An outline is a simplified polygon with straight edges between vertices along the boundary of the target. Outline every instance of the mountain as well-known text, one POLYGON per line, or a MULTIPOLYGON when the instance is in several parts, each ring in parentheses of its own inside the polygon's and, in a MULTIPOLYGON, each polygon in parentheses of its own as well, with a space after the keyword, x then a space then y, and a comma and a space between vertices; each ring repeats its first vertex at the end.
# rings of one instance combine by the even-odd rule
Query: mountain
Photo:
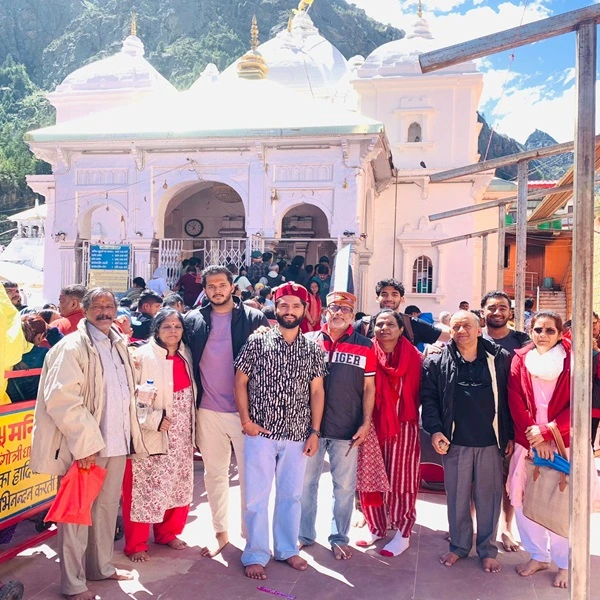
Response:
MULTIPOLYGON (((507 136, 491 130, 484 116, 478 113, 478 122, 483 123, 478 142, 478 151, 480 155, 480 160, 488 160, 538 148, 557 144, 558 142, 546 133, 536 129, 527 139, 524 145, 507 136)), ((559 180, 573 163, 573 153, 567 153, 529 162, 529 180, 559 180)), ((502 179, 517 180, 517 164, 496 169, 496 175, 502 179)))
MULTIPOLYGON (((0 7, 0 31, 11 33, 0 37, 0 61, 10 54, 16 62, 24 64, 33 83, 50 90, 78 67, 117 52, 129 31, 132 13, 136 12, 138 35, 144 41, 147 59, 177 87, 186 88, 196 79, 208 63, 213 62, 222 70, 248 49, 252 16, 257 15, 261 41, 265 41, 286 26, 298 0, 29 0, 25 2, 1 2, 0 7)), ((363 10, 340 0, 317 0, 310 9, 311 17, 324 36, 348 58, 357 54, 367 55, 375 48, 391 40, 401 38, 403 33, 399 30, 370 19, 363 10)))
MULTIPOLYGON (((559 179, 573 164, 575 155, 572 152, 545 158, 538 161, 541 172, 545 175, 539 179, 559 179)), ((537 129, 527 138, 524 146, 526 150, 531 150, 553 145, 559 143, 548 134, 537 129)))

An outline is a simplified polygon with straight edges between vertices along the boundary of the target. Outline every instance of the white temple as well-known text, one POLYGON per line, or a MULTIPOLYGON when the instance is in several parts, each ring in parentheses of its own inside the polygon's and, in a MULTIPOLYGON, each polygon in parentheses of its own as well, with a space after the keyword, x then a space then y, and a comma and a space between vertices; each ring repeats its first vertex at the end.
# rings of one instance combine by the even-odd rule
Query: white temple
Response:
MULTIPOLYGON (((490 210, 433 224, 427 219, 428 214, 481 202, 491 181, 491 172, 445 183, 429 184, 430 173, 476 162, 479 129, 476 112, 484 83, 473 62, 422 76, 416 57, 436 45, 427 21, 420 16, 405 38, 383 45, 366 58, 347 59, 319 33, 306 11, 299 11, 286 30, 259 46, 255 25, 251 50, 221 73, 211 64, 188 91, 179 92, 145 59, 142 41, 132 32, 117 55, 92 63, 74 72, 47 97, 57 109, 56 125, 28 133, 26 139, 36 156, 51 163, 54 175, 28 176, 29 187, 46 198, 47 212, 44 265, 46 298, 56 299, 62 286, 88 279, 90 243, 119 244, 131 246, 130 279, 138 275, 148 279, 156 266, 165 266, 172 279, 182 259, 196 254, 206 263, 243 262, 254 249, 272 249, 277 256, 303 255, 310 264, 351 242, 356 288, 361 310, 375 310, 374 285, 380 279, 393 276, 405 282, 407 301, 427 312, 456 309, 460 300, 476 301, 481 289, 480 241, 431 247, 432 241, 496 226, 497 214, 490 210)), ((490 235, 489 264, 495 264, 497 251, 490 235)), ((494 287, 495 273, 490 273, 489 287, 494 287)))

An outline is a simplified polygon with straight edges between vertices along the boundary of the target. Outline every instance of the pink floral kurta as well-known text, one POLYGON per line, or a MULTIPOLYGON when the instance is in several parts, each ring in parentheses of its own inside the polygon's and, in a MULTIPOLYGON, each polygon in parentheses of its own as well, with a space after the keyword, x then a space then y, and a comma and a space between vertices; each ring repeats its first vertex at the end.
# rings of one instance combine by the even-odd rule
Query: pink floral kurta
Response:
POLYGON ((192 420, 194 416, 194 400, 191 386, 174 393, 171 426, 168 433, 168 453, 132 461, 133 480, 131 518, 133 522, 158 523, 163 521, 165 510, 190 504, 193 496, 193 455, 192 420))

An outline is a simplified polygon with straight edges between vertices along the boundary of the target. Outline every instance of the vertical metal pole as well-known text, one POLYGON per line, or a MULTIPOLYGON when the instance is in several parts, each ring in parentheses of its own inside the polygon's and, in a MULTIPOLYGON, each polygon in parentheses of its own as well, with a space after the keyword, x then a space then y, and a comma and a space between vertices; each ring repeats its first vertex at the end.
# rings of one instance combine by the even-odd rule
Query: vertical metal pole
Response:
POLYGON ((496 290, 504 290, 505 240, 506 212, 506 205, 502 205, 498 207, 498 258, 496 290))
POLYGON ((587 600, 590 596, 589 578, 590 574, 590 535, 591 435, 592 345, 591 331, 593 284, 593 248, 595 147, 596 57, 597 34, 595 22, 581 23, 577 30, 577 57, 576 61, 577 83, 577 102, 575 140, 574 187, 573 274, 571 385, 571 406, 570 489, 571 497, 570 554, 570 600, 587 600))
POLYGON ((528 184, 528 161, 523 161, 518 163, 518 190, 516 234, 516 260, 515 283, 515 329, 522 332, 524 328, 525 276, 526 278, 526 255, 527 233, 527 206, 528 184))
POLYGON ((487 285, 487 272, 488 250, 488 235, 486 234, 482 236, 482 257, 481 290, 481 298, 488 292, 487 285))

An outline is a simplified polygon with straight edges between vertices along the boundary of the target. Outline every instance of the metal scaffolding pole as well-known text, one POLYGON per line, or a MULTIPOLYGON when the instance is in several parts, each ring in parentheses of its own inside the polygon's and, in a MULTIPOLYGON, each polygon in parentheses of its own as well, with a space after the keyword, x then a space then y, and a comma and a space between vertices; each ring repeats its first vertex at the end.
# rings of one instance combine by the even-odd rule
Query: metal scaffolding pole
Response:
POLYGON ((528 179, 528 161, 522 161, 518 163, 518 176, 517 180, 518 186, 518 191, 516 234, 516 259, 515 282, 515 329, 519 331, 524 331, 524 313, 525 293, 526 263, 527 235, 527 201, 528 179))
MULTIPOLYGON (((573 31, 577 31, 577 118, 575 135, 573 263, 573 313, 571 371, 571 469, 570 484, 571 506, 570 549, 570 600, 586 600, 590 597, 589 580, 590 564, 589 560, 591 459, 590 426, 592 370, 591 333, 593 259, 593 203, 595 155, 595 115, 596 55, 597 39, 596 24, 600 19, 600 5, 595 5, 558 15, 547 19, 422 55, 418 58, 424 73, 573 31)), ((517 306, 518 312, 522 318, 522 306, 517 306)), ((520 160, 529 160, 523 153, 520 160)))
POLYGON ((487 271, 488 249, 488 235, 486 234, 482 236, 482 269, 481 292, 482 299, 488 291, 487 286, 487 271))
POLYGON ((505 205, 500 205, 498 208, 498 241, 497 239, 498 247, 497 272, 496 290, 504 290, 504 276, 505 254, 505 240, 506 216, 505 205))
POLYGON ((571 396, 571 451, 570 491, 571 495, 570 562, 570 591, 572 600, 590 599, 590 542, 589 538, 591 473, 590 466, 592 449, 590 444, 591 430, 592 360, 592 338, 590 330, 592 318, 593 280, 593 252, 595 142, 596 62, 597 32, 595 20, 582 23, 577 30, 576 90, 577 94, 574 177, 573 289, 572 319, 571 396))

